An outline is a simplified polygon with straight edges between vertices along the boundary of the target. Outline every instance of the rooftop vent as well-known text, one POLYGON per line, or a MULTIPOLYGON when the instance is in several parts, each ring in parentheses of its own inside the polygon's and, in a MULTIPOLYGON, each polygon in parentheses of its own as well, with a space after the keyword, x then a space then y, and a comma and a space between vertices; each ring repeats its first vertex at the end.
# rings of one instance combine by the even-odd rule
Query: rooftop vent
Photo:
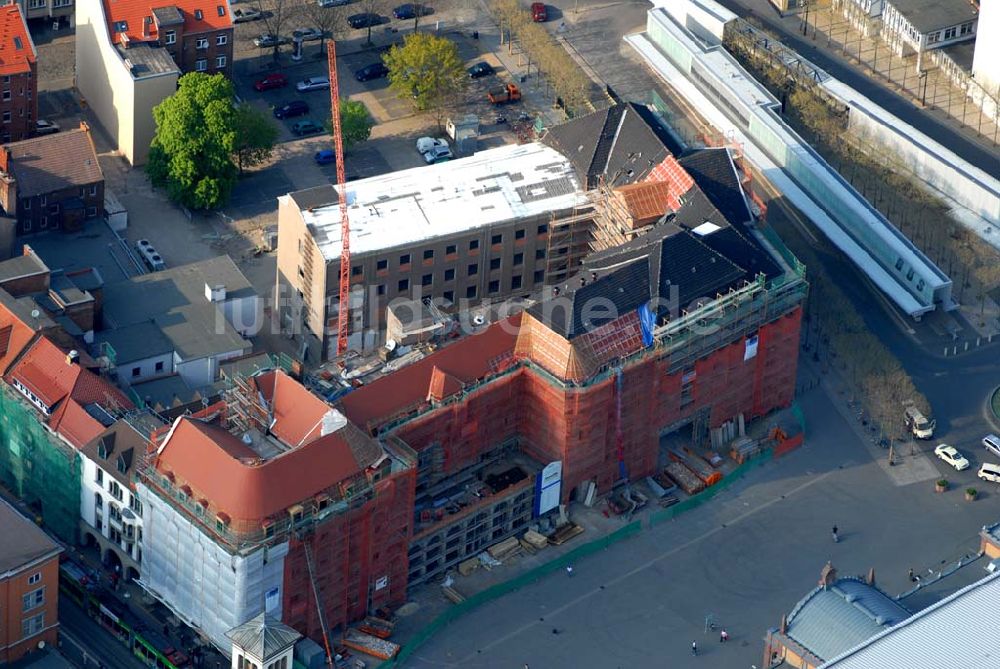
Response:
POLYGON ((66 361, 68 365, 78 364, 79 360, 79 355, 78 351, 74 349, 75 350, 70 350, 66 357, 66 361))
POLYGON ((226 300, 226 290, 225 285, 221 284, 212 286, 212 285, 205 283, 205 299, 211 302, 220 302, 226 300))
POLYGON ((245 445, 250 446, 253 444, 253 439, 252 435, 248 432, 247 432, 242 435, 241 440, 245 445))

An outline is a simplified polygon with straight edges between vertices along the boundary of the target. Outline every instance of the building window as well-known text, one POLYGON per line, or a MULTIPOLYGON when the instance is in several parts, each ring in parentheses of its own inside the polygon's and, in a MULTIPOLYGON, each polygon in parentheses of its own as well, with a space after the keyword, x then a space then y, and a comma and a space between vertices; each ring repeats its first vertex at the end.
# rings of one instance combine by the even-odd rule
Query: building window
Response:
POLYGON ((452 269, 446 269, 444 273, 444 281, 450 281, 454 280, 455 276, 455 271, 452 267, 452 269))
POLYGON ((86 210, 86 214, 87 218, 95 218, 97 215, 97 206, 89 206, 86 210))
POLYGON ((381 296, 385 294, 386 290, 386 286, 383 284, 378 284, 377 289, 377 295, 381 296))
POLYGON ((542 224, 538 226, 537 230, 537 234, 540 235, 547 233, 548 229, 548 225, 546 224, 542 224))
POLYGON ((45 586, 39 588, 27 593, 22 596, 22 612, 26 612, 43 605, 45 601, 45 586))
POLYGON ((363 267, 360 265, 356 265, 351 267, 351 276, 361 276, 363 273, 363 267))
POLYGON ((387 259, 378 259, 376 265, 377 270, 385 270, 387 269, 388 263, 387 259))
POLYGON ((497 257, 490 260, 490 269, 495 270, 500 269, 501 265, 501 258, 497 257))
POLYGON ((517 240, 524 239, 525 235, 525 230, 523 229, 519 229, 515 231, 515 239, 517 240))
POLYGON ((409 265, 411 261, 411 257, 409 253, 405 254, 399 255, 399 263, 400 267, 409 265))
POLYGON ((195 9, 194 13, 196 20, 203 20, 203 13, 201 9, 195 9))
POLYGON ((398 283, 398 292, 403 292, 408 290, 409 286, 409 279, 401 279, 398 283))
POLYGON ((544 280, 544 270, 536 270, 533 275, 533 280, 535 285, 542 283, 544 280))
POLYGON ((227 62, 226 56, 222 55, 216 57, 216 68, 223 68, 226 66, 227 62))
POLYGON ((40 228, 45 229, 48 227, 48 216, 43 215, 41 218, 40 223, 40 228))
POLYGON ((92 196, 96 196, 97 194, 98 188, 96 184, 94 184, 89 186, 89 195, 92 196))
POLYGON ((56 203, 49 205, 48 209, 50 214, 58 214, 60 210, 60 205, 57 203, 56 203))
POLYGON ((103 470, 99 468, 96 470, 95 482, 103 488, 103 470))
POLYGON ((489 293, 495 293, 499 292, 499 280, 494 280, 489 282, 488 289, 489 293))
MULTIPOLYGON (((113 31, 115 32, 122 33, 127 32, 128 29, 126 21, 116 21, 113 25, 113 31)), ((35 4, 36 0, 31 0, 31 4, 35 4)))
POLYGON ((432 274, 425 274, 422 276, 421 283, 422 286, 430 286, 432 283, 432 274))
POLYGON ((944 40, 949 40, 954 38, 957 34, 957 30, 954 26, 945 30, 944 35, 944 40))
POLYGON ((545 258, 545 250, 543 249, 536 249, 535 254, 535 259, 537 260, 541 260, 545 258))
POLYGON ((165 45, 172 45, 176 43, 176 31, 170 30, 165 33, 165 45))
POLYGON ((11 116, 12 116, 10 111, 4 111, 3 114, 3 118, 2 116, 3 123, 9 123, 11 120, 11 116))
POLYGON ((195 63, 195 70, 199 72, 203 72, 207 70, 207 59, 198 59, 195 63))
POLYGON ((961 25, 960 30, 960 35, 964 35, 968 34, 972 32, 974 23, 972 22, 968 22, 961 25))
POLYGON ((515 266, 519 266, 523 264, 523 253, 516 253, 513 258, 513 265, 515 266))
POLYGON ((469 242, 469 249, 470 251, 479 249, 479 241, 478 239, 474 239, 469 242))
POLYGON ((447 245, 446 248, 446 255, 453 255, 457 253, 457 246, 453 244, 451 245, 447 245))
POLYGON ((449 290, 450 291, 444 291, 443 296, 444 299, 449 302, 453 302, 454 300, 454 292, 449 290))
POLYGON ((2 99, 3 101, 7 101, 11 100, 11 92, 8 88, 8 90, 4 90, 2 94, 2 99))
POLYGON ((511 289, 514 290, 520 289, 522 286, 522 275, 514 275, 511 280, 511 289))
POLYGON ((474 285, 467 287, 466 292, 466 298, 472 299, 476 298, 477 294, 477 287, 474 285))
POLYGON ((226 45, 228 41, 228 37, 224 34, 216 35, 216 45, 221 46, 226 45))
POLYGON ((473 276, 478 274, 478 264, 474 263, 468 265, 468 269, 467 274, 469 276, 473 276))
POLYGON ((196 42, 196 49, 207 49, 209 45, 208 38, 198 38, 196 42))
POLYGON ((423 259, 426 260, 432 260, 434 257, 434 253, 433 249, 427 249, 423 251, 423 259))
POLYGON ((41 581, 41 572, 37 572, 33 574, 28 578, 28 584, 33 585, 41 581))
POLYGON ((503 238, 502 234, 494 234, 491 238, 491 244, 495 245, 497 244, 501 244, 503 240, 503 238))
POLYGON ((121 487, 117 481, 111 480, 109 486, 109 491, 118 501, 122 501, 123 497, 123 491, 121 487))
POLYGON ((44 628, 44 613, 41 613, 34 616, 27 618, 22 621, 22 639, 26 639, 34 636, 42 632, 44 628))
POLYGON ((158 372, 162 372, 164 369, 164 363, 163 361, 159 361, 155 363, 155 371, 158 372))

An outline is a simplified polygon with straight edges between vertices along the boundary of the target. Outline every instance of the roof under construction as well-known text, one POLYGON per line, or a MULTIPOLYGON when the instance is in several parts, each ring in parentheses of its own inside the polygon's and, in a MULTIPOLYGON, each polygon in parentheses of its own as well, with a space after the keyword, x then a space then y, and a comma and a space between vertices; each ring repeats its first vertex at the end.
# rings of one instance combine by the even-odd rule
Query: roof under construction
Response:
MULTIPOLYGON (((346 187, 351 228, 351 252, 357 254, 397 247, 410 246, 421 241, 534 216, 547 216, 554 211, 569 210, 588 201, 569 160, 557 151, 539 142, 520 145, 510 145, 479 152, 470 157, 391 173, 348 183, 346 187)), ((305 192, 286 195, 299 209, 317 244, 327 260, 340 258, 341 218, 334 188, 322 187, 305 192)))

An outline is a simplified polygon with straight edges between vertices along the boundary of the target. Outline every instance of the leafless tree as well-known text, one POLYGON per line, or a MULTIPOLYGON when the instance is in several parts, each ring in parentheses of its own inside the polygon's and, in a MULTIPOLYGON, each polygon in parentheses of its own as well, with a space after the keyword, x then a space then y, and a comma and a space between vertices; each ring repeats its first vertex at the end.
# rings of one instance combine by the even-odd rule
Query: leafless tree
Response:
MULTIPOLYGON (((361 13, 374 14, 383 17, 388 10, 388 4, 387 0, 361 0, 355 5, 361 13)), ((370 21, 367 27, 366 44, 372 44, 372 25, 370 21)))
POLYGON ((272 36, 277 40, 273 47, 273 58, 276 63, 279 59, 282 32, 287 26, 288 22, 300 9, 288 0, 256 0, 257 9, 261 12, 262 20, 268 34, 272 36))
POLYGON ((325 42, 328 37, 337 40, 347 35, 349 28, 346 20, 348 13, 348 6, 322 7, 314 0, 308 1, 302 7, 302 16, 304 21, 321 32, 320 47, 321 54, 325 54, 325 42))

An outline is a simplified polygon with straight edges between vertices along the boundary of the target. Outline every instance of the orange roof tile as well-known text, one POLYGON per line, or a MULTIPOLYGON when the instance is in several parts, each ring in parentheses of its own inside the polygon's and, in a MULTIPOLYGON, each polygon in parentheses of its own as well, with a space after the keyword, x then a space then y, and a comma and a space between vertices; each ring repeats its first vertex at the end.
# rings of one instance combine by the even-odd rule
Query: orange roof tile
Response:
POLYGON ((331 407, 296 381, 282 372, 270 372, 252 378, 263 396, 271 405, 274 422, 270 429, 271 433, 289 445, 295 447, 320 436, 322 419, 329 411, 331 407))
MULTIPOLYGON (((348 419, 368 430, 411 407, 415 407, 426 401, 436 367, 446 371, 457 382, 467 384, 485 377, 495 370, 497 361, 513 354, 521 319, 520 314, 494 324, 481 333, 463 338, 446 346, 423 359, 402 368, 349 393, 339 403, 348 419)), ((453 384, 445 384, 442 377, 442 389, 453 384)))
MULTIPOLYGON (((223 512, 235 521, 261 521, 359 474, 361 470, 352 450, 352 440, 367 439, 356 427, 349 424, 339 430, 262 463, 255 453, 222 426, 202 418, 182 416, 175 421, 173 428, 161 446, 156 465, 159 471, 173 473, 179 485, 190 485, 194 498, 206 498, 215 512, 223 512)), ((225 408, 220 404, 210 408, 225 408)))
POLYGON ((153 9, 175 7, 184 16, 184 33, 200 33, 230 28, 232 24, 228 1, 221 0, 103 0, 108 28, 113 42, 118 43, 120 33, 125 32, 130 40, 145 41, 156 38, 157 27, 153 19, 153 9), (143 35, 148 17, 151 22, 148 26, 148 33, 143 35), (118 25, 124 22, 125 31, 117 30, 118 25), (197 18, 196 12, 200 12, 201 18, 197 18))
POLYGON ((62 436, 74 446, 80 448, 104 432, 106 427, 89 415, 83 407, 76 400, 69 399, 61 404, 51 416, 48 423, 51 429, 62 436))
POLYGON ((7 309, 4 305, 0 304, 0 336, 3 340, 3 346, 0 346, 0 375, 5 374, 10 366, 30 343, 35 333, 32 328, 19 319, 14 313, 7 309))
POLYGON ((427 395, 428 400, 440 401, 448 397, 461 391, 464 386, 462 381, 442 370, 436 364, 431 372, 430 384, 427 395))
POLYGON ((671 197, 671 185, 666 182, 652 182, 646 181, 619 187, 615 189, 623 201, 632 219, 632 227, 640 227, 656 221, 674 207, 672 206, 676 199, 671 197))
POLYGON ((0 8, 0 74, 5 76, 29 72, 31 63, 35 63, 36 57, 35 48, 17 2, 9 5, 0 8))

